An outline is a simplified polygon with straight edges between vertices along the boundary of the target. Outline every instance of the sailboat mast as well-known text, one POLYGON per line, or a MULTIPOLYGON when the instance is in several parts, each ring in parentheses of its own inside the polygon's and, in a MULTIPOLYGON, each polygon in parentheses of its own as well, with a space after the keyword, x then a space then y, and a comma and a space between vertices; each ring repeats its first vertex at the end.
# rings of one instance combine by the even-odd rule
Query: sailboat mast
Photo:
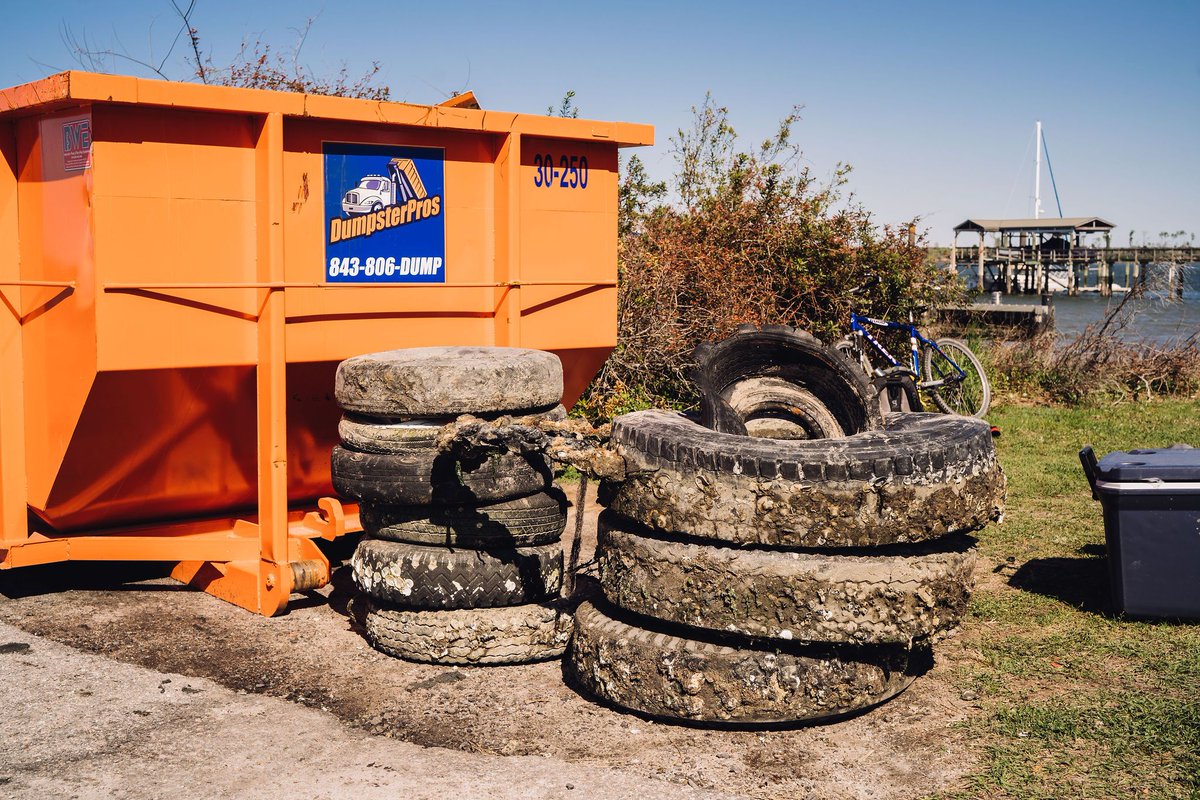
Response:
POLYGON ((1042 125, 1041 120, 1036 120, 1035 147, 1035 185, 1034 208, 1034 218, 1039 220, 1041 212, 1040 180, 1041 162, 1042 135, 1041 131, 1042 125))

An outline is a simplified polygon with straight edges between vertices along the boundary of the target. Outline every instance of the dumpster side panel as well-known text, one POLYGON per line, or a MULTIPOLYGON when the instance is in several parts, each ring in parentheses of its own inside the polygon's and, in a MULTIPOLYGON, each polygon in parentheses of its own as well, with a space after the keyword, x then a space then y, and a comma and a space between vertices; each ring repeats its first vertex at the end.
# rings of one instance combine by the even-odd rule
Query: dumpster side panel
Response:
POLYGON ((50 496, 41 515, 60 532, 104 525, 108 521, 136 522, 154 519, 176 518, 240 507, 252 507, 256 498, 254 367, 236 367, 148 370, 100 373, 97 377, 50 496))
POLYGON ((75 282, 74 288, 27 288, 22 294, 26 429, 26 455, 29 503, 36 508, 44 506, 81 413, 95 374, 97 362, 95 300, 97 291, 88 193, 89 167, 79 155, 83 125, 90 122, 89 108, 37 118, 24 118, 17 123, 19 171, 18 204, 22 280, 75 282))
POLYGON ((249 117, 168 109, 102 106, 95 109, 94 202, 97 271, 102 284, 98 300, 99 368, 103 370, 180 368, 255 363, 255 319, 259 293, 252 289, 187 289, 154 287, 164 283, 251 283, 255 278, 257 236, 254 137, 249 117), (171 331, 171 336, 146 336, 147 331, 171 331))
POLYGON ((564 373, 564 394, 562 402, 567 409, 571 409, 587 387, 598 373, 612 351, 611 345, 602 347, 569 349, 551 349, 562 361, 564 373))
MULTIPOLYGON (((99 374, 45 509, 38 512, 60 532, 106 526, 116 519, 123 524, 221 514, 253 509, 257 496, 255 404, 255 378, 253 366, 151 370, 99 374)), ((330 453, 336 442, 340 412, 331 394, 337 362, 290 364, 288 368, 288 496, 294 504, 333 494, 330 476, 330 453)))
POLYGON ((617 219, 614 199, 617 195, 617 148, 611 143, 561 140, 527 137, 523 140, 520 171, 521 281, 532 284, 521 289, 522 343, 544 349, 571 349, 616 346, 617 219), (558 282, 569 285, 537 285, 558 282), (600 284, 594 286, 572 285, 586 283, 600 284))
POLYGON ((554 351, 564 363, 564 403, 570 408, 601 367, 617 341, 617 223, 615 199, 618 193, 617 146, 610 142, 523 137, 519 178, 520 210, 520 280, 526 284, 520 289, 521 345, 554 351))
MULTIPOLYGON (((0 368, 6 378, 0 382, 0 541, 19 541, 25 536, 27 488, 25 456, 24 372, 22 348, 22 332, 19 310, 22 306, 22 287, 9 285, 0 287, 4 303, 0 310, 0 368)), ((0 280, 11 282, 21 280, 17 199, 18 193, 18 160, 15 127, 11 122, 0 123, 0 280)))

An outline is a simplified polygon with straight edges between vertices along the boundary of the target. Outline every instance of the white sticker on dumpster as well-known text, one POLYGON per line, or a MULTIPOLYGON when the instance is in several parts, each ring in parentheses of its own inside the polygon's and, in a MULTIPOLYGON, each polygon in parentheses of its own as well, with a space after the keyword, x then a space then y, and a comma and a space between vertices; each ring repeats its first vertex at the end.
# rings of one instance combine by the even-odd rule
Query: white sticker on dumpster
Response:
POLYGON ((91 150, 92 140, 89 117, 64 120, 61 124, 62 137, 63 169, 68 172, 84 170, 87 166, 91 150))
POLYGON ((328 282, 381 282, 444 283, 446 279, 444 201, 444 152, 441 148, 333 143, 324 144, 325 198, 325 275, 328 282))

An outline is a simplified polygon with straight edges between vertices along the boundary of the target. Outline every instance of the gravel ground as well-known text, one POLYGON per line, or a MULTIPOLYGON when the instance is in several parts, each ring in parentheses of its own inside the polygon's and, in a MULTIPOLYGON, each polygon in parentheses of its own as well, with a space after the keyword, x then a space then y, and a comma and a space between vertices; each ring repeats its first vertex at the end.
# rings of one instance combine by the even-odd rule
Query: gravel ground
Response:
MULTIPOLYGON (((175 583, 153 565, 70 564, 18 570, 0 576, 0 697, 9 711, 0 722, 0 797, 159 797, 181 792, 197 797, 307 796, 373 798, 402 789, 407 797, 611 797, 910 798, 953 787, 974 763, 965 734, 953 726, 972 711, 949 682, 954 639, 937 646, 935 667, 898 698, 865 714, 829 724, 778 730, 704 730, 653 721, 597 704, 565 684, 559 662, 492 668, 449 668, 401 662, 369 648, 346 609, 353 591, 346 566, 336 569, 331 587, 292 601, 287 615, 267 620, 175 583)), ((585 515, 585 560, 594 548, 596 506, 590 500, 585 515)))

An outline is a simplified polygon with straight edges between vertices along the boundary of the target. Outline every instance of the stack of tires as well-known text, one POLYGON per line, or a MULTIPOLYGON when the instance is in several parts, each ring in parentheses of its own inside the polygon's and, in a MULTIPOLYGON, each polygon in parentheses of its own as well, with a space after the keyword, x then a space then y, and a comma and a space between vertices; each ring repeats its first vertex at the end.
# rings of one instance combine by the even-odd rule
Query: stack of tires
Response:
POLYGON ((334 394, 344 412, 332 458, 333 483, 338 492, 359 502, 364 535, 352 558, 352 575, 366 608, 362 619, 369 642, 380 651, 409 660, 445 664, 511 664, 559 657, 570 635, 571 618, 557 603, 564 568, 560 540, 566 521, 566 497, 552 485, 552 471, 542 454, 498 451, 473 456, 438 449, 442 428, 464 413, 483 418, 512 417, 523 423, 562 416, 562 366, 554 354, 514 348, 432 347, 390 351, 354 357, 339 365, 334 394))
MULTIPOLYGON (((930 642, 957 625, 969 599, 974 561, 972 532, 999 515, 1005 483, 987 424, 977 419, 937 414, 895 414, 881 421, 866 381, 845 396, 862 399, 858 409, 816 407, 821 384, 834 382, 828 373, 815 382, 777 370, 766 356, 758 366, 703 385, 706 393, 725 394, 725 415, 753 426, 755 413, 787 406, 795 411, 782 427, 800 435, 783 440, 721 432, 674 413, 652 410, 623 416, 614 421, 613 444, 626 461, 627 479, 603 484, 597 560, 603 599, 579 607, 567 666, 575 681, 600 699, 653 716, 716 724, 797 722, 838 716, 866 708, 900 693, 931 661, 930 642), (770 401, 748 411, 738 401, 756 397, 770 401), (842 434, 820 436, 833 417, 842 434), (758 382, 751 392, 733 385, 743 381, 758 382)), ((766 429, 780 431, 778 413, 759 417, 774 420, 766 429)))

